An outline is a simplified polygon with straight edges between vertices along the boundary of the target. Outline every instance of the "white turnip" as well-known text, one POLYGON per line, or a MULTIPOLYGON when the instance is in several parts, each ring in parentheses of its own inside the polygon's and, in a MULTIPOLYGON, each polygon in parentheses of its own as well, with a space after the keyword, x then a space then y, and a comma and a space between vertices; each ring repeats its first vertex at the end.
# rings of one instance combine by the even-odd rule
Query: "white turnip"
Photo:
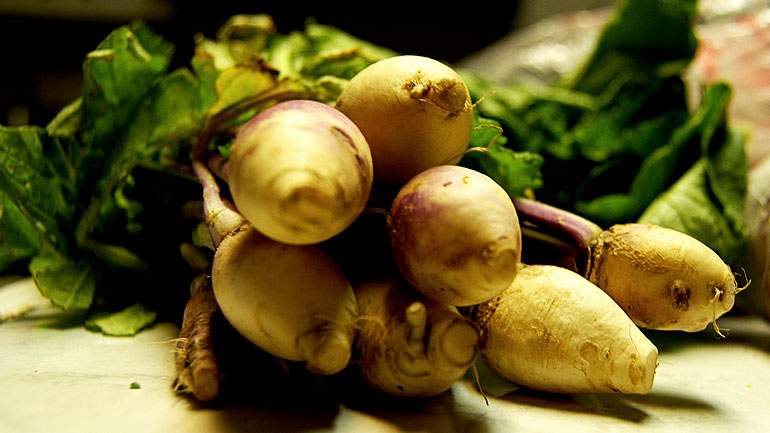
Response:
POLYGON ((640 327, 662 330, 700 331, 733 307, 735 296, 738 291, 736 280, 730 269, 713 250, 694 238, 674 230, 647 224, 622 224, 613 226, 599 235, 593 246, 588 278, 611 296, 640 327))
POLYGON ((384 279, 364 283, 356 287, 355 292, 362 319, 356 342, 360 355, 360 370, 367 384, 373 388, 394 396, 416 397, 436 395, 447 390, 463 376, 475 359, 478 333, 473 324, 457 312, 454 308, 441 305, 421 297, 404 283, 396 279, 384 279))
POLYGON ((639 327, 661 330, 701 331, 711 322, 717 331, 716 319, 733 307, 736 294, 741 291, 730 268, 712 249, 689 235, 670 229, 648 224, 620 224, 603 231, 594 224, 569 212, 529 200, 517 199, 515 203, 519 216, 528 227, 543 228, 551 235, 555 234, 576 250, 571 256, 578 258, 575 268, 611 296, 639 327))
POLYGON ((472 128, 472 105, 467 87, 458 74, 449 67, 433 59, 417 56, 398 56, 376 62, 355 75, 343 89, 335 106, 350 118, 361 130, 371 148, 376 183, 400 186, 421 171, 437 165, 458 163, 470 139, 472 128))
POLYGON ((237 331, 262 349, 280 358, 293 361, 304 361, 312 372, 329 375, 341 371, 349 363, 357 313, 357 304, 351 287, 342 271, 332 259, 318 247, 287 245, 272 240, 260 234, 220 200, 218 188, 212 176, 201 163, 193 162, 194 168, 204 187, 204 208, 209 226, 214 234, 216 249, 212 269, 212 281, 215 298, 226 319, 237 331))
POLYGON ((426 170, 409 181, 399 192, 392 205, 390 217, 390 235, 393 254, 403 276, 418 290, 430 298, 447 305, 465 306, 475 304, 493 297, 509 286, 514 279, 521 256, 521 235, 515 208, 506 192, 488 176, 473 170, 457 166, 440 166, 426 170))
POLYGON ((294 100, 281 103, 260 113, 241 128, 232 149, 228 170, 228 182, 237 208, 256 229, 272 239, 289 244, 314 244, 328 239, 345 229, 363 210, 368 198, 372 183, 372 160, 367 142, 356 126, 344 115, 330 106, 312 101, 294 100))
POLYGON ((657 349, 640 331, 617 304, 603 291, 576 273, 560 267, 544 265, 531 265, 521 269, 512 285, 497 297, 475 307, 473 317, 480 330, 481 340, 481 352, 491 367, 505 378, 517 384, 541 391, 569 393, 616 392, 643 394, 649 392, 652 386, 657 362, 657 349))

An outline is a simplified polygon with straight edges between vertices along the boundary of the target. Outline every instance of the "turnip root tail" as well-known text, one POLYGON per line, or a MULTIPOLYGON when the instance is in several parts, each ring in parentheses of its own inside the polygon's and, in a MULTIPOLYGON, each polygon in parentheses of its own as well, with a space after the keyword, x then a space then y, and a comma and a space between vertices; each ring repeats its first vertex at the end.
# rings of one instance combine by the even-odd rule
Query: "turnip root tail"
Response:
POLYGON ((324 375, 329 375, 337 373, 346 367, 351 357, 352 336, 350 332, 343 328, 335 327, 329 330, 313 331, 300 337, 298 345, 300 350, 307 361, 307 367, 311 372, 324 375))
POLYGON ((221 377, 218 363, 212 341, 212 327, 214 319, 220 312, 213 294, 209 278, 205 275, 200 275, 193 280, 191 287, 191 297, 184 310, 182 327, 176 344, 175 359, 177 377, 174 383, 174 389, 180 393, 192 393, 197 400, 203 402, 210 401, 219 395, 221 377))
POLYGON ((362 324, 357 340, 361 357, 360 368, 365 381, 372 387, 390 395, 401 396, 430 396, 444 392, 463 376, 475 358, 478 333, 474 325, 454 310, 420 298, 399 281, 395 280, 366 282, 355 289, 362 315, 373 319, 362 324), (384 323, 384 328, 376 323, 384 323))
POLYGON ((657 364, 658 350, 639 330, 628 317, 602 290, 572 271, 554 266, 535 265, 522 268, 511 286, 499 296, 476 307, 473 317, 480 329, 482 353, 490 366, 504 377, 517 384, 542 391, 570 393, 611 392, 645 394, 651 389, 657 364))
POLYGON ((610 295, 639 326, 659 330, 679 330, 694 332, 702 330, 733 307, 735 295, 738 291, 736 279, 730 269, 715 252, 699 241, 678 231, 647 224, 623 224, 613 226, 598 237, 593 249, 588 278, 610 295))

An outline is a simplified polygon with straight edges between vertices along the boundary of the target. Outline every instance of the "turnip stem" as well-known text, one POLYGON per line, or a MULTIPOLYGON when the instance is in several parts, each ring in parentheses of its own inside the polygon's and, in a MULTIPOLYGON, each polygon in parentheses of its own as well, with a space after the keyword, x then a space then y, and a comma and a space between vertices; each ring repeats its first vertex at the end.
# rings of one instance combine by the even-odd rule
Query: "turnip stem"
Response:
POLYGON ((246 220, 236 211, 230 208, 223 200, 221 196, 219 187, 215 179, 207 167, 199 161, 195 160, 192 163, 193 169, 203 189, 204 209, 204 217, 210 232, 214 246, 217 247, 224 237, 246 224, 246 220))
POLYGON ((513 202, 523 228, 523 234, 527 237, 545 242, 561 253, 574 257, 577 269, 572 269, 581 273, 587 273, 591 245, 603 230, 596 224, 582 217, 562 209, 533 200, 522 198, 515 198, 513 202))

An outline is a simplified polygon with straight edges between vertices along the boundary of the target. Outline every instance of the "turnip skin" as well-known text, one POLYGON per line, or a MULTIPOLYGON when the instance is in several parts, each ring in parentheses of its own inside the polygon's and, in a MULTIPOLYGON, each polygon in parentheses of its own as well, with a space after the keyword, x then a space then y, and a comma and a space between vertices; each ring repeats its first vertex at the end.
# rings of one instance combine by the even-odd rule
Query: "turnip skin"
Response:
POLYGON ((247 225, 223 239, 216 251, 212 271, 212 280, 215 297, 227 321, 245 337, 264 350, 280 358, 293 361, 306 361, 308 369, 315 373, 329 375, 341 371, 349 362, 358 310, 354 294, 345 276, 333 260, 320 249, 313 246, 295 246, 278 243, 265 237, 247 225))
POLYGON ((361 213, 368 199, 372 183, 373 170, 370 150, 366 140, 352 121, 328 105, 312 101, 294 100, 281 103, 257 115, 240 130, 233 146, 228 169, 228 180, 237 209, 258 231, 279 242, 298 245, 313 244, 329 239, 343 230, 361 213))
POLYGON ((453 308, 438 304, 422 297, 399 279, 387 278, 365 282, 357 286, 355 291, 362 319, 356 342, 360 354, 359 367, 365 381, 370 387, 393 396, 406 397, 423 397, 436 395, 444 392, 463 376, 475 359, 477 351, 478 333, 474 325, 453 308))
POLYGON ((490 366, 505 378, 517 384, 541 391, 569 393, 616 392, 642 394, 649 392, 653 383, 658 351, 611 298, 600 289, 576 273, 560 267, 545 265, 533 265, 522 268, 511 286, 499 296, 476 307, 473 317, 481 332, 481 351, 490 366))
POLYGON ((495 296, 509 286, 514 279, 521 256, 521 233, 515 208, 506 192, 490 178, 476 171, 458 166, 439 166, 427 170, 414 177, 400 190, 392 205, 390 223, 390 235, 393 254, 403 276, 418 290, 428 297, 446 305, 465 306, 479 303, 495 296))
POLYGON ((735 295, 738 291, 736 280, 730 269, 713 250, 694 238, 674 230, 647 224, 622 224, 614 226, 600 234, 593 246, 588 279, 608 293, 639 326, 659 330, 679 330, 694 332, 702 330, 733 307, 735 295))
POLYGON ((375 183, 400 186, 420 172, 437 165, 458 163, 470 139, 473 120, 471 99, 466 85, 455 71, 438 61, 425 57, 408 55, 393 57, 379 61, 362 70, 345 86, 336 103, 336 107, 350 118, 359 127, 370 146, 374 163, 375 183))

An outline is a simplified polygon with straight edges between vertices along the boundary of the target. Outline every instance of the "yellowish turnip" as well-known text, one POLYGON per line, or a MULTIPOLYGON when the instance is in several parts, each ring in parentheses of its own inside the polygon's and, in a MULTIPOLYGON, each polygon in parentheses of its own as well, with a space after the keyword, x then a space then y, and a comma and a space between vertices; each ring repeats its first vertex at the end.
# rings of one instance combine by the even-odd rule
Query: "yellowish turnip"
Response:
POLYGON ((281 244, 263 236, 221 200, 217 184, 204 165, 196 161, 193 166, 204 188, 204 210, 216 247, 212 270, 212 282, 215 299, 226 319, 238 332, 262 349, 280 358, 292 361, 304 361, 312 372, 328 375, 342 371, 349 362, 357 317, 357 306, 354 293, 346 277, 331 257, 318 247, 281 244))
POLYGON ((396 278, 365 282, 355 288, 362 320, 356 342, 360 355, 360 369, 364 379, 373 388, 394 396, 415 397, 437 395, 447 390, 464 375, 475 359, 478 333, 473 324, 461 315, 452 307, 441 305, 421 297, 404 283, 396 278))
POLYGON ((657 362, 658 351, 621 309, 606 293, 576 273, 560 267, 545 265, 533 265, 521 268, 512 285, 497 297, 475 307, 473 317, 480 330, 482 354, 493 369, 512 382, 533 389, 552 392, 574 393, 616 392, 642 394, 649 392, 652 386, 657 362))
POLYGON ((738 291, 736 280, 730 269, 713 250, 694 238, 674 230, 647 224, 623 224, 614 226, 599 235, 593 246, 588 278, 611 296, 640 327, 664 330, 700 331, 733 307, 735 296, 738 291))
POLYGON ((458 163, 470 139, 472 128, 472 105, 468 90, 464 82, 454 70, 438 61, 425 57, 408 55, 389 58, 376 62, 355 75, 343 89, 335 106, 345 114, 360 128, 371 148, 376 183, 400 186, 421 171, 437 165, 458 163))
POLYGON ((237 208, 256 229, 272 239, 289 244, 313 244, 329 239, 343 230, 361 213, 368 199, 372 183, 372 161, 368 144, 356 126, 340 112, 329 106, 314 101, 294 100, 281 103, 260 113, 241 128, 232 149, 228 170, 228 182, 237 208))

